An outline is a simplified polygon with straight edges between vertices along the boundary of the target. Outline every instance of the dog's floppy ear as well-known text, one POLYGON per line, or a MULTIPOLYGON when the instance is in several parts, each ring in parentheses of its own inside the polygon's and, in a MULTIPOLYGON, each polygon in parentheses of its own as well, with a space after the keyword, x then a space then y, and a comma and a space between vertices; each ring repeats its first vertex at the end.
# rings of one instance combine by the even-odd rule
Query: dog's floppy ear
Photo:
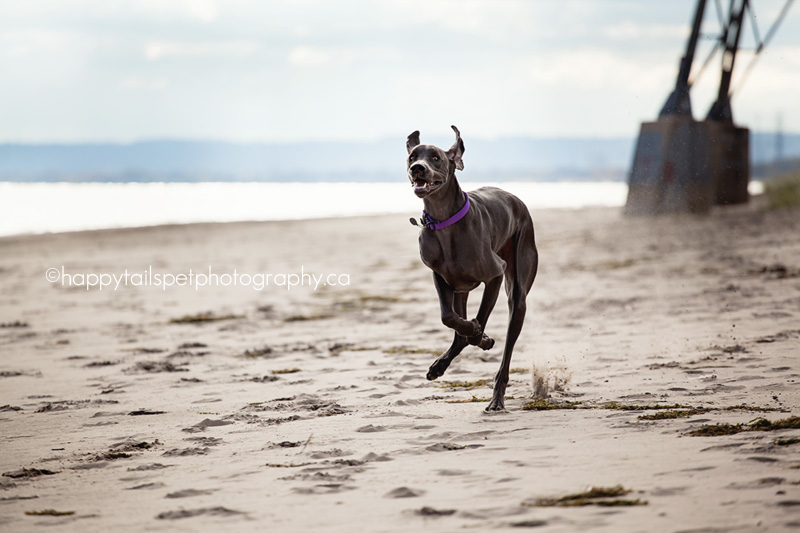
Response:
POLYGON ((460 132, 456 126, 451 125, 451 128, 456 132, 456 140, 452 147, 447 151, 447 155, 450 160, 454 162, 455 168, 459 170, 464 170, 464 165, 462 159, 463 154, 465 149, 464 144, 460 136, 460 132))
POLYGON ((413 148, 420 144, 420 138, 419 140, 420 131, 415 131, 409 135, 408 135, 406 143, 406 147, 409 154, 413 149, 413 148))

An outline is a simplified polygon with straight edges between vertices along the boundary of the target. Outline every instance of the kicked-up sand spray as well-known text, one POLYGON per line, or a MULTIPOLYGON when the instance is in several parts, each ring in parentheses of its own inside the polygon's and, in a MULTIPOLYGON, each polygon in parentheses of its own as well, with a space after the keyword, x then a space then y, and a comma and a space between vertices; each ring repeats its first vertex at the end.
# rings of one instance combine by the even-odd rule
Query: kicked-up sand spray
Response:
POLYGON ((532 393, 534 398, 549 398, 551 391, 561 392, 565 391, 572 377, 572 372, 568 367, 565 360, 562 357, 561 360, 553 362, 549 360, 532 361, 531 366, 531 373, 532 393))

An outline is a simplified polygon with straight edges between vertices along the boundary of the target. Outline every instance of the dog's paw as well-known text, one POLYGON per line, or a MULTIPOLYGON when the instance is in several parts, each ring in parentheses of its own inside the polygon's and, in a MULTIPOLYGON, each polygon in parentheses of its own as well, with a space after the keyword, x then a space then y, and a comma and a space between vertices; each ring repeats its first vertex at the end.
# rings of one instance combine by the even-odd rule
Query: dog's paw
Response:
POLYGON ((505 408, 504 402, 504 398, 495 398, 493 397, 488 406, 485 408, 485 412, 490 413, 507 412, 505 408))
POLYGON ((468 341, 470 345, 476 346, 484 350, 488 350, 492 348, 496 342, 491 338, 484 334, 469 337, 468 341))
POLYGON ((482 335, 483 329, 477 319, 473 319, 469 321, 459 319, 458 323, 450 326, 460 335, 469 338, 482 335))
POLYGON ((431 366, 427 372, 426 379, 430 381, 434 380, 442 376, 445 372, 449 365, 450 361, 445 359, 440 358, 435 361, 431 366))
POLYGON ((471 323, 473 327, 473 331, 467 336, 471 337, 478 336, 483 334, 483 329, 477 319, 473 319, 469 322, 471 323))

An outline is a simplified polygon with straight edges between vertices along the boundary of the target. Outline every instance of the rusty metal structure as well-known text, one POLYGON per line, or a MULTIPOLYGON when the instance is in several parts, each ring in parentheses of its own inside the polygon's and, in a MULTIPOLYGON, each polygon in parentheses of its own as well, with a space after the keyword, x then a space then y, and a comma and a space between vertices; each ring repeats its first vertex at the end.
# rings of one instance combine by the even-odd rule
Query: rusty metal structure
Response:
POLYGON ((727 14, 722 13, 720 0, 715 0, 722 30, 714 47, 700 71, 698 77, 718 50, 722 48, 722 64, 718 94, 705 119, 701 121, 693 119, 690 92, 693 81, 690 77, 707 1, 698 0, 694 14, 692 29, 680 66, 674 90, 670 94, 656 121, 642 123, 628 180, 629 188, 624 214, 634 216, 646 216, 664 213, 708 213, 712 206, 745 203, 749 198, 749 129, 734 124, 731 103, 731 80, 746 14, 750 14, 757 46, 755 56, 746 70, 745 76, 774 33, 793 0, 787 0, 780 15, 762 41, 759 36, 750 0, 731 0, 727 14))

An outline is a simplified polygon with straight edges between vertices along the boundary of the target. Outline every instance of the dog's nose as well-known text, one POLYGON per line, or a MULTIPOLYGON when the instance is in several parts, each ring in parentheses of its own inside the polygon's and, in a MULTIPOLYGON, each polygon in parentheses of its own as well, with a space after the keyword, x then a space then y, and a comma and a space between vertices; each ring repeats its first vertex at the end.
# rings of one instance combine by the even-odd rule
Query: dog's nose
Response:
POLYGON ((425 169, 424 165, 423 165, 419 163, 414 163, 409 169, 412 174, 418 174, 423 173, 425 169))

